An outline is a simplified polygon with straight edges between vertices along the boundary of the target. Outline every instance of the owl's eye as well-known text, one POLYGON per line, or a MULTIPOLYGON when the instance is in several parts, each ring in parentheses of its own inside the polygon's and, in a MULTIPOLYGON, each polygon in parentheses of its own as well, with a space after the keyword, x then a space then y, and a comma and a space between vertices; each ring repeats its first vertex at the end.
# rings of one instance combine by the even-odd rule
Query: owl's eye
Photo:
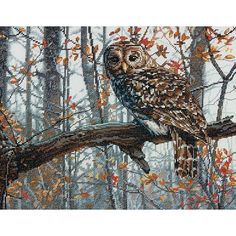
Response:
POLYGON ((119 62, 120 58, 119 60, 119 57, 115 56, 111 56, 109 59, 109 61, 115 64, 119 62))
POLYGON ((138 58, 138 56, 136 55, 130 55, 129 57, 129 61, 133 62, 137 60, 138 58))

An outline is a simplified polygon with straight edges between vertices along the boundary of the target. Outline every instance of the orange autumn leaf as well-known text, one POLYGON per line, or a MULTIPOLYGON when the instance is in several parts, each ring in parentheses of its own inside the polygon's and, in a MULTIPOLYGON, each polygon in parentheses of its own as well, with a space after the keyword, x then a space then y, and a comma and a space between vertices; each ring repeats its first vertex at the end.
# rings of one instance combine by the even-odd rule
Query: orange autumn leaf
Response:
POLYGON ((66 102, 67 104, 72 100, 72 96, 70 96, 65 100, 65 104, 66 102))
POLYGON ((21 73, 29 77, 31 77, 33 75, 27 68, 23 67, 20 69, 20 73, 21 73))
POLYGON ((74 101, 71 105, 72 110, 75 110, 76 108, 76 103, 74 101))
POLYGON ((200 196, 201 195, 195 194, 195 195, 196 199, 200 202, 204 200, 205 199, 200 196))
POLYGON ((43 47, 46 48, 47 44, 46 40, 44 39, 43 38, 42 43, 43 47))
POLYGON ((74 60, 75 62, 78 58, 79 54, 74 54, 74 60))
POLYGON ((169 190, 172 192, 177 192, 179 188, 178 186, 172 186, 174 187, 170 187, 169 190))
POLYGON ((162 202, 166 200, 167 199, 167 195, 165 194, 160 196, 160 201, 162 202))
POLYGON ((90 53, 90 47, 87 45, 85 48, 85 50, 83 52, 87 57, 90 53))
POLYGON ((191 37, 187 36, 184 32, 181 37, 181 41, 184 41, 190 38, 191 37))
POLYGON ((192 186, 194 182, 191 178, 190 180, 187 181, 188 186, 191 187, 192 187, 192 186))
POLYGON ((128 39, 126 36, 121 36, 118 38, 122 41, 124 41, 128 39))
POLYGON ((120 27, 119 27, 115 29, 114 32, 115 33, 116 33, 120 32, 121 28, 120 30, 120 27))
POLYGON ((140 178, 140 180, 143 185, 147 185, 153 182, 154 181, 156 181, 158 177, 158 175, 154 173, 151 173, 147 175, 140 178))
POLYGON ((179 188, 185 189, 186 187, 184 183, 183 182, 179 182, 178 184, 179 188))
POLYGON ((21 33, 26 32, 25 28, 23 27, 19 27, 18 31, 21 33))
POLYGON ((150 180, 155 181, 158 177, 158 175, 154 173, 151 173, 147 175, 149 179, 152 179, 150 180))
POLYGON ((15 78, 17 77, 12 77, 14 78, 10 79, 10 83, 13 84, 15 84, 19 81, 15 78))
POLYGON ((29 59, 27 62, 28 65, 35 65, 36 61, 33 59, 29 59))
POLYGON ((109 34, 109 36, 111 36, 116 33, 113 31, 112 30, 109 34))
POLYGON ((14 129, 16 132, 22 132, 23 130, 23 129, 19 127, 14 129))
POLYGON ((134 34, 138 34, 141 30, 141 27, 135 27, 134 34))
POLYGON ((63 60, 63 64, 64 66, 68 65, 69 59, 68 58, 64 58, 63 60))
POLYGON ((95 205, 93 203, 89 203, 84 206, 87 208, 91 208, 95 205))
POLYGON ((111 177, 113 182, 113 185, 116 186, 118 184, 119 180, 119 176, 115 175, 111 175, 113 176, 111 177))
POLYGON ((232 181, 234 182, 230 182, 227 184, 229 187, 233 187, 236 186, 236 181, 232 181))
POLYGON ((121 162, 118 166, 119 169, 122 170, 127 169, 128 163, 126 162, 121 162))
POLYGON ((106 172, 102 173, 99 175, 99 177, 102 181, 106 181, 108 176, 108 173, 106 172))
POLYGON ((61 62, 63 59, 63 57, 58 56, 58 58, 57 56, 55 60, 56 64, 62 63, 61 62))
POLYGON ((154 45, 154 41, 152 40, 147 39, 149 38, 143 38, 138 42, 141 44, 147 49, 149 49, 154 45))
POLYGON ((91 195, 87 192, 82 192, 79 194, 82 198, 86 198, 90 196, 91 195))
POLYGON ((99 49, 99 46, 97 44, 94 48, 94 51, 92 52, 97 53, 99 49))
POLYGON ((165 179, 164 181, 163 179, 159 181, 159 184, 163 186, 164 185, 166 184, 165 179))

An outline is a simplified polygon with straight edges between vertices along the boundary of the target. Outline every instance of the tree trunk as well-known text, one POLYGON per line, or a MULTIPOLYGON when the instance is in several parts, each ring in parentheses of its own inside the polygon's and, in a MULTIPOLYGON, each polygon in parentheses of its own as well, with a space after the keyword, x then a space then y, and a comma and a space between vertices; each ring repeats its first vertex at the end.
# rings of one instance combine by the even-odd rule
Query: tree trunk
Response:
MULTIPOLYGON (((26 127, 25 134, 26 138, 30 138, 32 135, 32 119, 31 102, 31 78, 32 77, 28 76, 26 78, 26 127)), ((29 38, 30 32, 30 27, 27 27, 26 34, 27 35, 26 42, 26 51, 25 62, 27 66, 27 72, 30 66, 29 64, 30 56, 31 43, 29 38)))
POLYGON ((3 105, 6 106, 7 92, 7 67, 8 49, 8 38, 10 30, 10 27, 0 27, 0 103, 1 101, 3 105))
POLYGON ((99 107, 98 109, 97 105, 97 101, 99 98, 97 95, 95 87, 94 72, 94 67, 93 63, 89 62, 88 56, 86 53, 86 48, 89 47, 88 36, 88 27, 81 27, 81 50, 82 64, 83 76, 88 96, 88 101, 89 99, 90 106, 92 109, 92 118, 91 122, 92 124, 97 123, 101 123, 99 107))
MULTIPOLYGON (((46 46, 44 52, 44 64, 46 73, 46 77, 44 85, 44 109, 45 129, 54 123, 59 117, 61 112, 60 105, 60 98, 61 94, 60 89, 60 75, 57 70, 55 59, 59 55, 60 49, 59 51, 60 45, 60 27, 45 27, 44 32, 44 39, 46 46)), ((48 138, 56 133, 56 129, 52 129, 44 133, 48 138)))
MULTIPOLYGON (((199 87, 204 85, 204 79, 205 61, 201 58, 197 57, 196 55, 198 51, 203 51, 205 50, 207 46, 207 42, 205 36, 205 31, 204 27, 195 27, 193 31, 193 36, 192 41, 190 47, 190 59, 191 57, 190 65, 191 85, 191 89, 199 87)), ((193 92, 193 94, 197 99, 201 107, 203 107, 204 97, 204 89, 193 92)))

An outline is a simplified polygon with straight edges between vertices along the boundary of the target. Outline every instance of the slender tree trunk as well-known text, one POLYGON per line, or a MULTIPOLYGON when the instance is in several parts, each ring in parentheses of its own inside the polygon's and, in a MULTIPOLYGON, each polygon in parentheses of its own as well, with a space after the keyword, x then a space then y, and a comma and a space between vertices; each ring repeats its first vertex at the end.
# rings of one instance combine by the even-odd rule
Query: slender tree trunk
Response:
MULTIPOLYGON (((59 55, 60 49, 59 51, 60 45, 60 27, 45 27, 44 32, 44 39, 46 46, 44 52, 44 63, 46 74, 46 78, 44 82, 44 109, 45 129, 49 126, 59 118, 61 112, 60 105, 60 98, 61 94, 60 89, 60 75, 57 70, 55 59, 59 55)), ((48 137, 56 133, 55 129, 51 129, 50 131, 45 132, 47 137, 48 137)))
MULTIPOLYGON (((196 56, 198 52, 199 51, 203 51, 207 48, 207 44, 205 36, 205 31, 204 27, 195 27, 193 31, 193 36, 192 41, 190 47, 191 60, 190 63, 191 85, 191 89, 196 88, 204 85, 204 80, 205 62, 203 59, 196 56)), ((201 107, 203 106, 204 98, 204 90, 198 90, 194 92, 193 91, 193 95, 197 98, 201 107)))
MULTIPOLYGON (((31 102, 31 77, 27 76, 26 81, 26 128, 25 132, 26 138, 30 138, 32 135, 32 119, 31 102)), ((27 35, 26 42, 26 53, 25 62, 28 68, 27 67, 27 71, 29 67, 30 54, 31 44, 30 40, 28 36, 30 35, 30 27, 27 27, 26 34, 27 35)))
MULTIPOLYGON (((56 59, 59 55, 60 51, 60 27, 44 27, 44 38, 43 40, 45 45, 44 54, 44 67, 46 78, 44 81, 44 128, 48 128, 60 118, 62 112, 60 98, 61 100, 61 85, 60 87, 61 80, 61 76, 57 69, 56 59)), ((58 125, 44 132, 44 138, 47 139, 57 134, 60 130, 60 125, 58 125)), ((50 163, 54 168, 63 173, 64 159, 65 158, 61 158, 59 162, 55 163, 50 163)), ((59 208, 61 203, 65 209, 66 201, 65 194, 63 191, 62 203, 59 201, 54 203, 53 207, 59 208)), ((47 167, 42 166, 41 169, 43 174, 45 169, 47 172, 47 167)), ((46 180, 49 187, 53 182, 53 181, 46 180)))
MULTIPOLYGON (((7 69, 8 49, 8 38, 10 30, 10 27, 0 27, 0 110, 2 105, 6 107, 7 93, 7 69)), ((4 156, 0 154, 0 178, 1 176, 0 183, 0 209, 1 209, 5 208, 6 204, 5 200, 7 183, 6 176, 7 172, 6 167, 7 169, 6 161, 4 156)), ((5 145, 4 144, 6 141, 3 129, 3 128, 0 121, 0 145, 1 149, 3 149, 5 145)))
POLYGON ((88 27, 81 27, 81 50, 82 64, 83 76, 88 96, 88 101, 89 99, 90 106, 92 109, 92 123, 101 123, 100 114, 100 113, 99 109, 97 105, 97 101, 99 98, 97 95, 95 87, 94 71, 94 67, 93 63, 89 62, 88 55, 86 54, 86 50, 89 46, 88 37, 88 27))
MULTIPOLYGON (((93 46, 94 48, 93 42, 91 28, 83 27, 81 27, 81 47, 82 65, 84 80, 86 87, 88 95, 89 102, 91 107, 92 107, 92 123, 102 123, 105 121, 103 120, 108 120, 108 116, 105 117, 104 109, 101 109, 103 108, 97 106, 98 102, 100 98, 99 92, 100 88, 99 87, 97 75, 97 71, 96 58, 94 58, 94 59, 93 63, 89 62, 88 55, 86 54, 87 50, 86 50, 90 45, 92 55, 95 57, 95 54, 93 51, 93 46), (88 41, 88 33, 90 37, 89 36, 90 41, 88 41)), ((104 164, 105 166, 105 170, 107 173, 107 184, 108 184, 107 188, 109 199, 109 208, 115 209, 115 202, 113 194, 112 179, 112 172, 111 174, 108 158, 109 160, 109 154, 107 148, 108 147, 105 147, 104 154, 106 158, 106 160, 104 164)), ((103 31, 103 36, 105 36, 106 32, 104 28, 103 31)), ((108 115, 108 112, 105 113, 108 115)), ((106 40, 105 38, 102 40, 106 40)))
POLYGON ((8 38, 10 30, 10 27, 0 27, 0 103, 1 101, 3 105, 6 106, 7 92, 7 67, 8 49, 8 38))

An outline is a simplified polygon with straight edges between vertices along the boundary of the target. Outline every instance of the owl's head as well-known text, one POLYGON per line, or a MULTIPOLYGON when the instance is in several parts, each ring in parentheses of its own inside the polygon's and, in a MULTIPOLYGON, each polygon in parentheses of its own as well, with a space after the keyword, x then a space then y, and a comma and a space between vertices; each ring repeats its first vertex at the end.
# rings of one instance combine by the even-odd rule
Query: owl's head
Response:
POLYGON ((156 63, 154 59, 149 55, 145 49, 145 48, 138 44, 135 44, 131 42, 127 41, 120 41, 122 42, 115 43, 111 45, 105 50, 104 55, 104 62, 106 71, 108 72, 115 77, 121 75, 131 75, 135 73, 138 73, 148 68, 152 68, 156 67, 156 63))

